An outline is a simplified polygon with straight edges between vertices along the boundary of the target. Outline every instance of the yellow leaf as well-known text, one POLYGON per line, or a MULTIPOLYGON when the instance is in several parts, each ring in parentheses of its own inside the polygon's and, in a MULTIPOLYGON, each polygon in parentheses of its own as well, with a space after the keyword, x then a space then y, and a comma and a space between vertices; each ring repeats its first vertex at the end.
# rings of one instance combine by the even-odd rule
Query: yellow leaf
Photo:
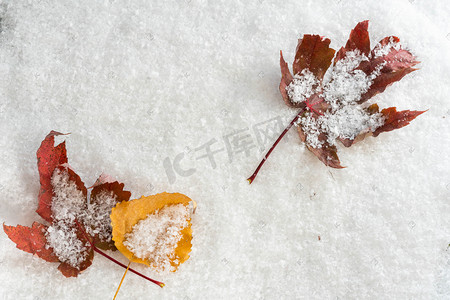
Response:
MULTIPOLYGON (((148 265, 158 269, 160 268, 154 262, 154 258, 151 257, 141 258, 136 257, 124 244, 126 240, 126 234, 132 232, 134 226, 140 221, 145 219, 150 215, 168 206, 181 204, 187 207, 191 201, 195 204, 189 197, 179 193, 164 193, 140 198, 130 201, 126 201, 119 203, 113 208, 111 213, 112 231, 112 238, 118 250, 123 254, 131 261, 148 265)), ((173 254, 170 259, 170 264, 175 272, 179 265, 188 259, 192 244, 191 245, 192 236, 191 221, 190 217, 187 219, 188 225, 181 230, 182 237, 177 244, 173 254)))

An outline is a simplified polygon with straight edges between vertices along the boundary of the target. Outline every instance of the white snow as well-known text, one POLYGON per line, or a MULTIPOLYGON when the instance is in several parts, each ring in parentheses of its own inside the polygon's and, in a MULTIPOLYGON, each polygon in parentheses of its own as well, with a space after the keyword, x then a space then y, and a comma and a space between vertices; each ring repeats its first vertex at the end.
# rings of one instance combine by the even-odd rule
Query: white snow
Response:
MULTIPOLYGON (((324 132, 327 136, 327 142, 331 145, 335 145, 338 138, 350 139, 354 139, 358 134, 375 130, 384 124, 384 118, 381 113, 371 114, 365 109, 368 105, 367 103, 362 106, 357 104, 363 94, 369 89, 372 84, 374 79, 379 75, 383 64, 380 64, 369 76, 362 71, 356 69, 362 61, 366 61, 369 59, 358 50, 347 52, 345 57, 339 61, 327 71, 323 84, 324 88, 321 96, 331 107, 322 115, 314 117, 312 112, 307 111, 296 123, 296 125, 301 125, 303 130, 306 134, 306 143, 313 148, 320 148, 324 145, 324 140, 319 140, 319 135, 324 132)), ((303 70, 301 75, 296 75, 290 85, 286 87, 288 94, 294 102, 299 102, 304 101, 315 93, 319 93, 322 90, 318 86, 319 80, 308 70, 303 70)))
POLYGON ((84 224, 89 225, 86 226, 86 230, 89 234, 94 235, 98 235, 101 241, 106 242, 111 240, 112 236, 112 229, 110 216, 112 208, 117 204, 116 197, 112 191, 106 191, 104 190, 97 194, 93 203, 88 203, 88 207, 80 217, 84 224))
POLYGON ((64 220, 70 223, 75 221, 80 214, 83 213, 86 207, 86 197, 73 181, 69 181, 69 175, 67 170, 63 170, 55 169, 51 179, 53 189, 52 206, 51 206, 53 218, 57 220, 64 220))
POLYGON ((380 57, 384 56, 388 54, 393 50, 391 49, 397 50, 397 51, 401 49, 401 43, 397 42, 394 41, 393 37, 390 37, 389 42, 388 44, 382 46, 380 43, 376 44, 373 51, 374 55, 374 58, 380 57))
MULTIPOLYGON (((184 193, 199 203, 193 219, 193 247, 189 259, 174 273, 159 275, 143 265, 132 264, 133 268, 167 284, 163 289, 129 272, 116 299, 369 299, 449 299, 450 164, 446 153, 450 147, 450 34, 450 13, 447 1, 351 1, 277 1, 273 0, 235 1, 120 1, 38 1, 1 1, 0 70, 0 223, 29 225, 42 219, 35 213, 39 184, 35 153, 46 134, 52 129, 71 134, 65 137, 70 164, 89 187, 103 171, 123 182, 134 198, 165 191, 184 193), (329 169, 305 148, 293 127, 274 151, 251 186, 245 180, 254 170, 276 137, 260 138, 254 131, 280 133, 282 128, 266 122, 278 117, 285 126, 294 116, 296 111, 286 106, 278 90, 280 79, 279 50, 291 66, 298 39, 305 33, 319 34, 331 39, 331 47, 337 50, 346 43, 351 29, 364 19, 368 20, 372 46, 386 36, 396 35, 420 61, 419 68, 372 99, 382 107, 395 106, 399 109, 429 110, 404 128, 364 140, 349 148, 340 147, 339 154, 344 170, 329 169), (225 144, 224 136, 238 132, 231 137, 254 146, 247 155, 233 143, 225 144), (174 183, 169 182, 164 163, 167 157, 172 163, 174 183), (205 146, 210 141, 216 168, 212 168, 205 146), (227 145, 234 151, 229 157, 227 145)), ((77 278, 64 278, 54 265, 19 250, 0 229, 0 299, 112 299, 124 270, 99 255, 95 256, 93 264, 77 278)), ((129 263, 119 252, 107 252, 123 263, 129 263)))
POLYGON ((313 73, 307 69, 303 69, 301 73, 294 75, 292 83, 286 87, 287 92, 292 102, 299 103, 304 101, 315 93, 320 92, 319 80, 315 77, 313 73))
POLYGON ((355 50, 347 52, 345 58, 337 61, 336 65, 331 67, 327 72, 327 79, 324 83, 324 89, 323 96, 328 103, 330 104, 333 111, 340 109, 344 106, 353 104, 360 99, 361 95, 366 92, 372 84, 375 77, 379 74, 379 69, 367 76, 362 70, 355 70, 362 61, 369 60, 365 55, 359 53, 359 50, 355 50))
POLYGON ((78 229, 76 225, 75 220, 82 224, 87 233, 97 237, 104 242, 110 241, 112 236, 112 230, 110 216, 112 207, 116 204, 116 197, 112 191, 102 191, 97 194, 93 203, 88 203, 86 196, 77 186, 75 182, 69 180, 69 175, 66 169, 63 170, 55 169, 51 181, 53 187, 52 208, 52 214, 54 221, 50 226, 46 235, 48 239, 48 247, 53 248, 55 253, 60 260, 68 263, 75 268, 79 268, 80 264, 85 258, 87 254, 85 251, 88 244, 84 245, 81 240, 77 237, 76 233, 78 229))
POLYGON ((300 118, 295 125, 301 125, 304 132, 307 133, 306 138, 306 143, 310 146, 314 148, 321 148, 324 143, 324 141, 319 140, 319 136, 322 132, 326 132, 324 128, 326 129, 326 125, 319 121, 323 120, 316 119, 313 114, 314 113, 307 112, 305 116, 300 118))
POLYGON ((48 228, 46 234, 48 246, 52 248, 59 260, 67 263, 73 267, 78 268, 87 255, 86 246, 77 236, 77 227, 74 225, 77 218, 81 224, 80 216, 84 213, 86 206, 86 196, 79 190, 74 182, 69 180, 69 175, 67 170, 63 170, 55 169, 52 176, 51 181, 53 188, 52 207, 51 205, 53 222, 48 228))
POLYGON ((328 142, 334 145, 337 138, 354 139, 359 134, 365 131, 375 131, 376 129, 384 124, 384 118, 381 113, 374 114, 370 114, 359 105, 348 105, 331 113, 326 112, 323 117, 319 117, 319 119, 323 119, 322 126, 327 126, 323 129, 328 133, 328 142))
POLYGON ((302 126, 303 130, 307 133, 306 140, 307 144, 314 148, 321 148, 324 142, 319 140, 320 133, 327 133, 327 142, 331 145, 336 145, 336 139, 340 138, 347 139, 355 139, 358 134, 376 130, 376 129, 384 124, 384 118, 380 113, 374 114, 370 114, 358 105, 347 105, 333 112, 327 112, 322 116, 315 118, 309 111, 305 116, 300 118, 297 124, 302 126))
POLYGON ((175 252, 178 243, 182 237, 181 231, 188 226, 188 222, 190 215, 187 206, 181 204, 176 205, 171 205, 164 207, 160 210, 149 215, 144 219, 134 225, 131 232, 126 234, 124 244, 136 257, 150 261, 155 268, 161 271, 174 270, 171 261, 176 261, 175 252))
POLYGON ((71 266, 79 269, 80 265, 85 259, 88 253, 86 252, 87 248, 83 243, 77 236, 77 228, 71 223, 61 220, 49 226, 46 235, 46 237, 50 247, 52 247, 54 252, 60 261, 65 262, 71 266))

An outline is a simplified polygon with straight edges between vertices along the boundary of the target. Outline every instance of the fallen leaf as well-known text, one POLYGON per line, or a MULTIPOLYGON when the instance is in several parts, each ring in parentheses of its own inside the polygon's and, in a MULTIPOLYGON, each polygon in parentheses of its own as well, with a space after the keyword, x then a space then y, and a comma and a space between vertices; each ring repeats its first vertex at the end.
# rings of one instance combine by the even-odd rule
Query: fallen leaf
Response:
POLYGON ((368 20, 357 24, 351 32, 346 45, 337 52, 329 47, 330 40, 321 36, 305 34, 298 42, 292 67, 293 75, 289 72, 289 68, 280 50, 281 79, 279 89, 285 103, 290 107, 301 109, 269 150, 248 181, 252 182, 262 166, 281 139, 292 126, 296 124, 300 139, 304 142, 308 149, 327 166, 335 168, 343 168, 337 154, 337 141, 348 147, 370 135, 377 136, 382 132, 390 131, 405 126, 424 111, 398 111, 393 107, 379 111, 377 106, 365 104, 368 100, 408 74, 416 70, 414 66, 419 63, 409 51, 402 48, 399 39, 394 36, 383 38, 371 51, 368 29, 368 20))
MULTIPOLYGON (((127 234, 133 231, 133 227, 140 221, 145 220, 148 216, 158 212, 164 208, 174 205, 181 204, 186 207, 193 201, 188 197, 179 193, 161 193, 159 194, 145 197, 117 204, 112 210, 111 214, 111 218, 113 230, 113 239, 118 250, 127 257, 130 261, 144 264, 159 269, 159 266, 155 265, 153 258, 138 258, 125 244, 127 234)), ((181 237, 177 244, 172 256, 170 262, 175 271, 181 263, 185 262, 189 258, 189 254, 191 250, 191 246, 192 232, 190 218, 187 221, 187 226, 182 229, 181 233, 181 237)))
POLYGON ((300 73, 306 69, 312 72, 317 79, 321 80, 330 65, 336 51, 329 47, 331 40, 317 35, 304 35, 302 39, 299 39, 293 64, 293 69, 294 75, 300 73))
POLYGON ((107 233, 108 237, 105 239, 98 235, 100 234, 95 235, 94 240, 97 247, 104 250, 110 250, 114 251, 117 250, 112 239, 112 230, 110 218, 110 214, 111 210, 116 204, 121 202, 128 201, 131 196, 131 192, 123 190, 124 184, 116 181, 110 182, 105 182, 94 186, 91 192, 90 199, 90 206, 93 207, 98 206, 99 210, 102 215, 101 217, 102 222, 101 226, 96 226, 102 228, 103 234, 107 233), (104 199, 105 194, 109 194, 114 198, 113 202, 109 203, 105 203, 104 199), (108 204, 105 208, 104 204, 108 204))
POLYGON ((104 175, 100 176, 91 192, 88 205, 88 192, 82 180, 68 164, 65 141, 55 146, 55 136, 64 134, 52 130, 45 138, 37 152, 38 168, 41 186, 38 198, 38 207, 36 211, 49 225, 40 224, 36 222, 30 227, 20 225, 14 226, 3 225, 4 231, 19 249, 34 254, 47 261, 60 263, 58 268, 65 277, 75 277, 92 264, 94 253, 93 249, 89 245, 91 239, 95 244, 99 248, 111 250, 116 250, 111 237, 112 230, 109 217, 111 210, 117 203, 129 200, 131 193, 124 190, 124 184, 116 181, 112 181, 110 176, 104 175), (77 226, 77 221, 85 228, 77 226), (87 232, 88 236, 84 235, 83 231, 87 232))
POLYGON ((397 111, 395 106, 381 110, 381 114, 385 116, 385 121, 384 125, 376 129, 373 133, 374 138, 380 134, 380 133, 385 132, 391 131, 408 125, 410 121, 416 118, 416 117, 421 114, 425 111, 413 111, 407 110, 401 111, 397 111))
POLYGON ((17 248, 26 252, 37 255, 39 257, 49 262, 59 262, 59 260, 55 254, 53 253, 53 249, 46 247, 47 243, 45 236, 47 226, 44 225, 37 222, 33 222, 32 227, 22 226, 23 225, 12 226, 8 226, 3 223, 3 230, 11 240, 15 243, 17 248))
POLYGON ((66 151, 65 142, 61 143, 55 147, 54 144, 54 137, 63 134, 52 130, 45 138, 37 152, 37 162, 41 186, 38 198, 38 207, 36 211, 43 219, 52 223, 51 210, 52 190, 51 179, 53 172, 57 166, 62 165, 68 162, 66 151))

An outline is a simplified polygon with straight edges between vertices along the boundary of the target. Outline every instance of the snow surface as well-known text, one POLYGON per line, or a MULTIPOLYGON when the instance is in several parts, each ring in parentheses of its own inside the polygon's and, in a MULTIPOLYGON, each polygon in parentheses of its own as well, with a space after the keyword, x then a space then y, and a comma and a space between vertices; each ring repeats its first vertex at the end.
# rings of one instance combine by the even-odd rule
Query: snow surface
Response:
MULTIPOLYGON (((164 191, 184 193, 199 203, 193 219, 193 250, 190 258, 174 273, 159 275, 143 265, 133 265, 136 269, 167 284, 162 289, 129 272, 118 295, 118 299, 396 299, 450 299, 450 207, 450 164, 447 153, 450 148, 450 9, 447 1, 404 0, 396 1, 276 1, 266 0, 236 1, 46 1, 0 1, 1 28, 0 47, 0 126, 1 132, 0 221, 10 225, 31 225, 33 221, 42 221, 35 212, 39 185, 35 152, 49 130, 72 133, 66 138, 70 164, 89 187, 103 171, 124 182, 135 198, 164 191), (280 80, 279 49, 288 62, 292 62, 298 38, 304 33, 321 34, 331 39, 331 47, 337 50, 345 43, 352 27, 368 18, 372 45, 386 36, 394 35, 421 60, 420 68, 373 99, 381 107, 396 106, 400 109, 429 110, 405 128, 368 139, 349 148, 338 147, 344 170, 328 169, 301 144, 295 130, 291 130, 273 153, 251 186, 244 179, 252 173, 268 146, 296 112, 285 105, 277 88, 280 80), (275 134, 268 138, 261 133, 275 134)), ((112 299, 124 270, 97 254, 91 266, 77 278, 66 278, 51 264, 17 249, 4 233, 0 232, 0 299, 112 299)), ((111 255, 127 263, 119 253, 111 255)))

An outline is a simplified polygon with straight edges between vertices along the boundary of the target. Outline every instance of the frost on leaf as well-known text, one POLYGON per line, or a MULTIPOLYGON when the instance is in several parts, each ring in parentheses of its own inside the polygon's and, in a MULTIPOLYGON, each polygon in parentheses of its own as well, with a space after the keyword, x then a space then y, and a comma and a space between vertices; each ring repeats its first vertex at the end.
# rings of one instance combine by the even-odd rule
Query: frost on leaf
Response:
POLYGON ((82 271, 90 265, 92 260, 92 249, 87 245, 87 241, 83 239, 78 227, 75 222, 80 216, 86 208, 86 199, 87 191, 79 176, 72 170, 67 167, 59 166, 54 171, 51 180, 53 194, 51 206, 52 216, 52 223, 47 230, 46 235, 48 247, 53 249, 54 253, 63 264, 62 268, 68 274, 76 273, 76 270, 82 271), (72 268, 74 272, 69 272, 72 268))
POLYGON ((51 213, 51 208, 52 190, 51 179, 54 170, 57 166, 62 165, 68 162, 66 153, 65 142, 63 142, 55 147, 54 144, 54 137, 63 134, 52 130, 45 138, 37 152, 37 162, 40 180, 40 185, 41 185, 38 198, 39 203, 36 211, 45 221, 52 222, 51 213))
POLYGON ((300 139, 304 142, 307 148, 327 166, 335 168, 342 168, 337 152, 337 141, 348 147, 370 135, 376 136, 380 133, 400 128, 406 125, 424 111, 396 111, 395 107, 384 109, 380 112, 376 104, 368 105, 367 100, 382 92, 390 85, 415 70, 414 66, 419 63, 411 53, 401 47, 399 39, 394 36, 383 38, 371 51, 368 29, 368 20, 357 24, 351 32, 346 45, 337 52, 329 47, 331 40, 317 35, 304 35, 298 42, 291 72, 280 50, 280 60, 281 78, 279 89, 285 103, 290 107, 299 109, 298 113, 280 135, 258 165, 254 172, 247 180, 251 184, 276 146, 292 126, 296 125, 300 139))
POLYGON ((97 247, 116 251, 111 238, 112 230, 109 217, 112 209, 116 203, 129 200, 131 193, 123 190, 124 185, 116 181, 111 181, 109 176, 101 176, 90 194, 90 198, 88 202, 88 191, 81 179, 69 166, 64 142, 56 146, 54 144, 54 137, 62 134, 52 130, 44 140, 37 152, 38 168, 41 186, 38 198, 38 208, 36 212, 50 225, 41 224, 36 222, 31 227, 21 226, 3 226, 4 231, 12 241, 16 243, 18 249, 37 255, 47 261, 60 263, 58 269, 67 277, 74 277, 92 264, 94 252, 89 242, 93 240, 97 247), (87 232, 87 237, 83 232, 87 232))
POLYGON ((112 208, 118 203, 129 200, 131 196, 131 192, 123 190, 125 184, 114 181, 112 182, 105 182, 95 186, 94 187, 91 192, 90 199, 86 213, 83 220, 86 225, 87 232, 94 237, 95 244, 98 248, 106 250, 117 250, 112 239, 112 229, 110 216, 112 208))
POLYGON ((411 53, 401 47, 399 39, 395 36, 383 38, 371 51, 368 29, 368 21, 362 21, 352 30, 346 45, 337 52, 332 65, 334 50, 329 48, 330 40, 316 35, 305 35, 299 40, 293 64, 293 76, 290 72, 288 66, 281 53, 280 57, 281 77, 280 91, 285 101, 289 106, 302 109, 295 120, 301 140, 305 143, 309 150, 315 154, 325 165, 335 168, 342 168, 337 153, 337 140, 348 147, 368 135, 376 136, 380 133, 400 128, 406 125, 424 111, 403 111, 397 112, 395 108, 384 109, 380 112, 376 106, 365 103, 373 96, 384 91, 386 87, 402 78, 407 74, 415 70, 413 66, 419 63, 411 53))
POLYGON ((192 231, 191 226, 190 209, 189 204, 193 201, 183 194, 175 193, 163 193, 146 197, 126 202, 119 203, 116 207, 112 209, 111 217, 113 229, 113 239, 118 250, 121 252, 131 261, 145 264, 154 268, 159 271, 176 271, 179 265, 188 259, 191 248, 192 231))

